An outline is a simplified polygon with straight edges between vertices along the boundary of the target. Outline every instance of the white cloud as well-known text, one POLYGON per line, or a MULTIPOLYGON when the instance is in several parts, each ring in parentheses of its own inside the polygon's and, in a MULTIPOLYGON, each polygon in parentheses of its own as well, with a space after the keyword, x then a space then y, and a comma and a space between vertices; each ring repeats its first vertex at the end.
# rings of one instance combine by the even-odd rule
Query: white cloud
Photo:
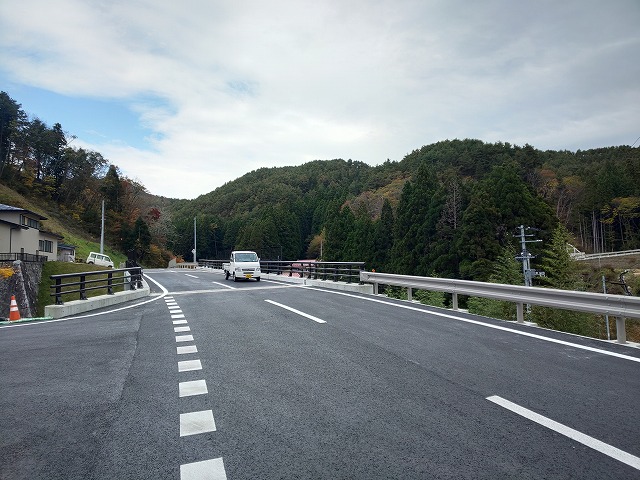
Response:
POLYGON ((142 124, 153 132, 150 152, 122 146, 114 138, 94 147, 155 194, 191 199, 260 166, 296 165, 313 159, 350 158, 376 164, 389 158, 398 160, 410 151, 425 144, 449 138, 471 138, 533 145, 539 148, 575 149, 629 143, 638 136, 639 66, 632 60, 640 45, 640 4, 635 0, 607 3, 588 1, 514 3, 504 0, 486 2, 421 0, 337 1, 136 1, 24 0, 0 5, 0 66, 15 81, 65 94, 125 100, 138 115, 142 124))

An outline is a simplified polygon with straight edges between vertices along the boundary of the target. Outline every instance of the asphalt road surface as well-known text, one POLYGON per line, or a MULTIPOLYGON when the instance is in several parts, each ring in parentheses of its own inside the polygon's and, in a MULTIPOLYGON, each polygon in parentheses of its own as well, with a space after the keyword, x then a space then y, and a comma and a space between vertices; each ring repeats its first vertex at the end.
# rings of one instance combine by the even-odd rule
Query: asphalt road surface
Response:
POLYGON ((640 349, 389 299, 262 281, 233 282, 210 270, 179 271, 149 270, 145 272, 153 292, 150 298, 107 310, 56 321, 0 327, 0 479, 7 479, 502 479, 640 479, 640 349))

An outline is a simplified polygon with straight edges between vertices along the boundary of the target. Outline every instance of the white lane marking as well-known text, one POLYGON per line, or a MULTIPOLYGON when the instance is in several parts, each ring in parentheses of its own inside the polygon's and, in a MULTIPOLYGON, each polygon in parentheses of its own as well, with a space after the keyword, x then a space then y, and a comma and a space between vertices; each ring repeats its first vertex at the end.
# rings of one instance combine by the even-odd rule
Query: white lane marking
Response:
POLYGON ((226 288, 234 290, 238 288, 219 282, 211 282, 214 284, 219 285, 226 288))
POLYGON ((264 300, 267 302, 297 314, 310 319, 318 323, 325 323, 327 322, 323 320, 311 315, 305 313, 288 306, 281 304, 271 300, 264 300))
POLYGON ((216 431, 216 428, 212 410, 207 410, 203 411, 193 412, 180 414, 180 437, 202 433, 216 431))
POLYGON ((183 320, 173 320, 172 323, 173 325, 177 325, 186 324, 188 323, 186 319, 181 319, 183 320))
POLYGON ((167 304, 169 310, 179 310, 180 308, 177 303, 173 303, 171 304, 167 304))
POLYGON ((189 371, 202 370, 202 366, 201 362, 198 358, 197 360, 193 360, 181 361, 178 362, 178 371, 181 372, 189 371))
POLYGON ((176 336, 176 342, 183 342, 190 341, 194 341, 193 335, 179 335, 181 336, 176 336))
POLYGON ((192 278, 196 278, 196 279, 199 277, 190 274, 186 274, 184 275, 192 278))
POLYGON ((180 398, 188 396, 202 395, 208 393, 207 385, 205 380, 196 380, 194 381, 179 382, 179 396, 180 398))
POLYGON ((265 286, 261 287, 253 286, 249 288, 244 288, 224 289, 226 290, 218 289, 196 290, 177 292, 172 292, 172 294, 178 296, 198 294, 208 293, 217 294, 226 294, 234 292, 238 293, 242 293, 253 292, 257 290, 273 290, 278 289, 301 288, 306 288, 302 285, 295 284, 289 285, 282 285, 280 284, 276 286, 265 286))
POLYGON ((218 458, 180 465, 180 480, 227 480, 224 464, 222 458, 218 458))
POLYGON ((562 424, 548 418, 498 396, 491 396, 486 399, 500 406, 530 420, 565 436, 634 468, 640 470, 640 458, 630 454, 610 445, 562 424))
POLYGON ((175 333, 186 332, 190 331, 190 327, 188 326, 182 326, 178 327, 174 327, 174 331, 175 333))
POLYGON ((184 314, 172 314, 171 317, 173 319, 183 319, 185 318, 184 314))
POLYGON ((197 353, 198 351, 196 345, 191 345, 187 346, 178 346, 177 349, 177 354, 184 354, 197 353))
POLYGON ((640 358, 596 348, 573 343, 536 334, 523 331, 517 330, 502 326, 485 323, 480 321, 461 317, 453 315, 424 309, 407 305, 403 305, 374 298, 369 298, 337 291, 325 290, 312 287, 301 287, 306 289, 320 291, 337 295, 341 295, 391 306, 419 312, 426 314, 444 317, 468 323, 486 327, 536 339, 598 353, 640 363, 640 358))

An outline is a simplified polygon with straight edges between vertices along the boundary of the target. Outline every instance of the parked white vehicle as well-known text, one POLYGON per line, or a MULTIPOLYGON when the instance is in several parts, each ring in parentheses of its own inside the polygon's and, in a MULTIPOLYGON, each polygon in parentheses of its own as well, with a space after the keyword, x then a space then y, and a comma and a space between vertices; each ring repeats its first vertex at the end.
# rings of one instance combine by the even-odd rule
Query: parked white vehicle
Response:
POLYGON ((231 254, 230 261, 223 264, 223 269, 225 273, 225 279, 232 277, 235 282, 242 278, 247 279, 255 278, 257 282, 260 281, 261 270, 260 269, 260 260, 255 252, 251 251, 233 251, 231 254))
POLYGON ((115 267, 113 262, 108 255, 101 254, 96 252, 90 252, 86 260, 86 264, 93 264, 107 267, 111 268, 115 267))

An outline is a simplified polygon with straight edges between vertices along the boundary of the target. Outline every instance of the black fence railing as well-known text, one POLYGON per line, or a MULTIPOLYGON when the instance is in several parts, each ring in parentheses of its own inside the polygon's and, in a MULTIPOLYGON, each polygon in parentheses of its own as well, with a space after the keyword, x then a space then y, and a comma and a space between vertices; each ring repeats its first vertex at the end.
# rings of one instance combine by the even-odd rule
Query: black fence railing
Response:
MULTIPOLYGON (((364 270, 365 262, 321 262, 309 260, 280 261, 272 260, 261 260, 260 263, 262 273, 285 275, 285 276, 337 281, 343 281, 349 283, 360 283, 359 271, 364 270)), ((221 269, 223 264, 228 262, 228 260, 213 260, 199 259, 198 265, 206 268, 221 269)))
POLYGON ((26 262, 36 262, 43 263, 48 260, 48 256, 31 254, 27 253, 0 253, 0 262, 14 261, 18 260, 26 262))
POLYGON ((199 266, 216 269, 222 269, 222 264, 229 261, 230 260, 215 260, 199 259, 197 262, 199 266))
POLYGON ((53 291, 50 295, 55 297, 55 305, 61 305, 64 303, 62 299, 63 295, 78 294, 81 300, 87 300, 87 292, 101 289, 106 290, 106 294, 111 295, 115 294, 114 289, 122 285, 124 289, 134 290, 142 287, 142 267, 131 267, 133 268, 116 269, 55 275, 49 277, 55 282, 50 287, 53 291), (78 281, 67 281, 78 277, 78 281))
POLYGON ((260 261, 262 273, 270 273, 295 277, 324 280, 341 281, 349 283, 360 283, 360 271, 364 270, 365 262, 327 262, 305 261, 296 260, 298 261, 260 261))

